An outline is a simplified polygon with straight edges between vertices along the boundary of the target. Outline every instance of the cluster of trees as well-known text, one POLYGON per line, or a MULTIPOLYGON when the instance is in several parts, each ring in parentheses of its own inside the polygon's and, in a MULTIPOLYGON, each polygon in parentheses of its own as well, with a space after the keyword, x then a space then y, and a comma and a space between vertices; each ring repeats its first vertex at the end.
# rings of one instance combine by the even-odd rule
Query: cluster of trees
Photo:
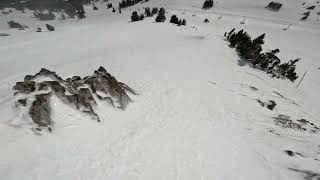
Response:
POLYGON ((266 8, 268 8, 275 11, 279 11, 282 6, 282 4, 277 2, 272 1, 272 2, 269 3, 266 8))
POLYGON ((203 9, 207 9, 212 8, 214 4, 213 0, 205 0, 204 4, 203 5, 203 9))
POLYGON ((146 7, 148 8, 145 8, 145 16, 147 17, 151 17, 156 14, 157 14, 159 10, 158 9, 157 7, 153 7, 151 11, 150 7, 146 7))
POLYGON ((157 22, 165 22, 166 20, 165 13, 165 9, 164 8, 160 8, 160 11, 159 9, 158 14, 155 20, 157 22))
POLYGON ((122 0, 122 2, 119 2, 119 8, 125 8, 131 6, 132 6, 143 1, 144 0, 122 0))
POLYGON ((143 20, 145 17, 151 17, 156 14, 158 13, 158 15, 156 19, 156 22, 158 22, 157 19, 158 17, 159 22, 164 22, 165 20, 165 15, 164 17, 165 11, 162 7, 159 11, 157 7, 153 7, 151 11, 151 8, 150 7, 146 7, 145 10, 144 14, 140 14, 139 16, 137 11, 133 11, 131 16, 131 20, 132 22, 139 21, 143 20))
POLYGON ((286 78, 294 82, 298 77, 295 71, 296 69, 296 64, 300 59, 291 60, 282 64, 280 58, 275 55, 281 51, 278 49, 272 50, 268 52, 262 53, 262 46, 264 43, 265 34, 263 34, 254 39, 252 39, 245 31, 241 30, 239 32, 235 32, 235 29, 232 29, 229 33, 225 33, 226 40, 229 41, 231 48, 236 48, 239 54, 239 56, 245 59, 251 63, 255 67, 259 68, 264 71, 270 74, 274 77, 282 78, 286 78))
POLYGON ((175 24, 179 26, 184 25, 185 27, 186 23, 186 20, 184 19, 179 19, 176 15, 172 15, 171 20, 170 18, 170 23, 171 23, 175 24))
POLYGON ((133 11, 132 15, 131 16, 131 20, 132 22, 139 21, 143 20, 144 19, 144 15, 142 14, 138 15, 137 11, 133 11))

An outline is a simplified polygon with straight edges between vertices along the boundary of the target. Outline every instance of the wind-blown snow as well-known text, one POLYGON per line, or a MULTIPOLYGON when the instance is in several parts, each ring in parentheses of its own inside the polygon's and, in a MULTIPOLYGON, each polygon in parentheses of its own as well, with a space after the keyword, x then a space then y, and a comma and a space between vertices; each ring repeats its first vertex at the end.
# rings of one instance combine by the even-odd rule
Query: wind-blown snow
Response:
POLYGON ((302 179, 306 177, 306 173, 293 170, 310 171, 320 175, 320 134, 281 128, 274 124, 273 118, 281 114, 289 115, 294 119, 306 119, 319 126, 320 122, 319 96, 320 88, 320 55, 317 51, 320 36, 319 25, 313 20, 301 22, 298 15, 302 1, 283 1, 285 7, 277 13, 264 9, 267 1, 244 0, 240 1, 230 0, 218 3, 216 8, 206 11, 201 10, 201 2, 188 0, 160 1, 150 0, 150 2, 123 10, 121 15, 110 10, 89 11, 85 20, 49 21, 56 27, 56 31, 36 33, 37 21, 28 17, 21 17, 30 28, 24 31, 8 30, 2 22, 0 30, 12 35, 0 39, 0 145, 0 180, 103 179, 113 180, 134 179, 144 180, 151 179, 182 180, 242 179, 240 180, 302 179), (45 133, 40 136, 34 134, 25 113, 19 115, 13 104, 14 100, 12 86, 26 75, 38 72, 42 67, 54 70, 62 77, 88 74, 99 66, 103 66, 119 80, 125 82, 140 93, 133 98, 134 102, 124 111, 117 110, 105 104, 99 104, 98 109, 102 122, 98 123, 86 115, 80 113, 56 99, 52 100, 54 128, 53 133, 45 133), (307 70, 307 75, 299 88, 287 80, 273 79, 263 72, 238 63, 239 58, 223 39, 224 32, 234 28, 242 28, 256 36, 266 32, 265 50, 280 48, 280 59, 301 58, 296 68, 300 76, 307 70), (180 27, 167 23, 153 23, 154 17, 133 23, 129 22, 132 10, 146 6, 161 6, 167 7, 167 20, 173 13, 187 20, 187 26, 180 27), (257 104, 256 99, 277 101, 277 106, 273 112, 257 104), (302 153, 291 157, 286 154, 285 150, 302 153), (209 19, 211 23, 202 23, 205 18, 209 19), (282 29, 292 24, 286 32, 282 29), (239 23, 246 16, 245 24, 239 23))

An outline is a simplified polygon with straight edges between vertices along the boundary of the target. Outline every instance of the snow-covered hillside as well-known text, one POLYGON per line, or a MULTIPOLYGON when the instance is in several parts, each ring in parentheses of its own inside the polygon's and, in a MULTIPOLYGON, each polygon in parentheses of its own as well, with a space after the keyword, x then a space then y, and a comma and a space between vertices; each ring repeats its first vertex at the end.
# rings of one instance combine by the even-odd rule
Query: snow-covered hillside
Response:
POLYGON ((320 53, 318 52, 320 39, 320 23, 317 18, 320 8, 316 0, 306 0, 306 5, 302 6, 303 0, 282 0, 283 8, 278 12, 269 11, 265 7, 269 1, 261 0, 231 0, 217 1, 212 9, 202 10, 202 2, 193 0, 151 0, 145 3, 136 5, 115 13, 105 7, 105 3, 96 3, 99 11, 93 11, 91 6, 85 6, 87 18, 80 20, 76 19, 41 21, 31 17, 33 12, 28 10, 24 13, 15 10, 9 14, 0 14, 0 33, 7 33, 11 36, 0 36, 0 180, 55 180, 59 179, 124 180, 147 180, 151 179, 182 180, 200 180, 225 179, 254 180, 259 179, 274 180, 318 180, 320 176, 320 132, 313 127, 320 127, 320 108, 318 104, 320 100, 320 53), (14 105, 15 99, 12 88, 17 81, 22 81, 25 75, 37 73, 42 67, 56 71, 63 78, 75 75, 85 76, 100 66, 103 66, 118 79, 128 84, 139 93, 125 111, 105 106, 96 107, 102 122, 96 121, 61 102, 56 98, 52 99, 52 118, 55 124, 53 132, 35 135, 25 114, 21 113, 14 105), (288 80, 272 78, 264 72, 242 64, 234 49, 230 48, 222 35, 233 28, 244 29, 255 37, 266 32, 264 50, 280 48, 279 58, 286 60, 301 58, 297 66, 297 71, 300 77, 294 84, 288 80), (167 10, 165 23, 154 23, 155 16, 138 22, 129 22, 132 11, 137 10, 142 13, 145 6, 154 7, 163 7, 167 10), (283 127, 275 122, 279 114, 290 116, 292 121, 305 119, 311 123, 304 126, 306 131, 283 127), (177 26, 169 23, 170 17, 174 14, 187 20, 187 26, 177 26), (8 20, 15 20, 30 27, 25 30, 8 29, 8 20), (305 6, 317 5, 307 21, 300 21, 301 13, 305 12, 305 6), (273 111, 261 106, 256 100, 266 101, 273 100, 278 104, 273 111), (36 33, 36 27, 45 28, 46 23, 56 26, 56 31, 36 33), (299 88, 295 87, 305 71, 308 71, 299 88), (209 23, 202 22, 208 17, 209 23))

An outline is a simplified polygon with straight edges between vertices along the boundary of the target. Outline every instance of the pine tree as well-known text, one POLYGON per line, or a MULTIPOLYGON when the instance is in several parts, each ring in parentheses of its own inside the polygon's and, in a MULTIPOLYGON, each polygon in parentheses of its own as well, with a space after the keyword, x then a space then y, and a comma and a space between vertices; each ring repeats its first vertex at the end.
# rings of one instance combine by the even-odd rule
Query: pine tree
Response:
POLYGON ((179 20, 177 16, 176 15, 172 15, 170 21, 170 23, 177 24, 178 25, 179 24, 179 20))
POLYGON ((253 42, 254 44, 263 45, 264 43, 265 34, 263 34, 259 36, 253 40, 253 42))
POLYGON ((151 11, 149 7, 145 8, 145 16, 147 17, 151 17, 152 15, 151 11))
POLYGON ((144 19, 144 15, 142 13, 139 18, 140 21, 144 19))
POLYGON ((152 9, 152 14, 154 15, 158 13, 158 9, 159 8, 155 7, 153 8, 152 9))
POLYGON ((160 8, 160 9, 157 16, 155 20, 157 22, 165 22, 166 19, 165 14, 165 9, 164 8, 160 8))
POLYGON ((141 20, 140 19, 139 15, 138 15, 137 11, 133 11, 131 17, 131 21, 133 22, 141 20))
POLYGON ((212 1, 214 0, 205 0, 204 4, 203 5, 203 9, 207 9, 213 7, 214 2, 212 1))

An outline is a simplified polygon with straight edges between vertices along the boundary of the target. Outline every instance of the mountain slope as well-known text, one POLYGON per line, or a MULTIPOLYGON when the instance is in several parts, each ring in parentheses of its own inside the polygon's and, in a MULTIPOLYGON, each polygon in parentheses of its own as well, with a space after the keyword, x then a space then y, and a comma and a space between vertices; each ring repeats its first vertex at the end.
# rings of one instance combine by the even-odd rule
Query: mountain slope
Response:
MULTIPOLYGON (((299 179, 307 178, 314 172, 313 178, 319 178, 319 133, 313 133, 291 129, 284 129, 275 124, 273 117, 283 114, 291 116, 293 120, 305 118, 319 127, 320 123, 319 98, 316 93, 320 91, 319 53, 314 50, 320 39, 318 26, 311 21, 301 22, 293 17, 286 8, 281 16, 267 16, 269 12, 263 9, 264 15, 258 9, 266 2, 244 1, 229 1, 219 2, 216 8, 206 11, 201 11, 199 2, 191 1, 151 1, 123 10, 121 15, 113 13, 109 10, 91 11, 91 6, 87 7, 87 18, 83 20, 49 21, 56 26, 56 31, 38 33, 34 32, 36 25, 25 31, 1 29, 13 35, 1 38, 0 45, 1 63, 0 82, 0 112, 2 119, 0 123, 0 179, 12 180, 17 179, 194 179, 299 179), (52 103, 55 128, 52 133, 45 133, 40 136, 35 135, 23 114, 17 112, 13 105, 14 97, 11 88, 17 81, 21 81, 26 74, 33 74, 43 67, 56 71, 63 77, 88 74, 99 66, 103 66, 120 80, 125 82, 140 93, 126 111, 116 110, 103 104, 97 106, 102 122, 92 121, 89 116, 79 113, 56 99, 52 103), (255 36, 266 33, 265 50, 277 48, 281 50, 280 57, 285 60, 301 57, 297 70, 300 76, 307 70, 307 75, 299 88, 295 84, 285 80, 272 78, 263 72, 246 66, 238 66, 239 57, 223 38, 223 34, 234 27, 238 29, 243 28, 255 36), (188 25, 179 27, 168 23, 153 23, 154 17, 133 23, 129 22, 131 11, 138 9, 142 12, 143 6, 163 6, 167 8, 167 20, 173 13, 186 19, 188 25), (256 99, 277 101, 277 106, 273 112, 257 104, 256 99), (293 24, 288 31, 282 30, 289 22, 293 24), (285 150, 299 153, 289 157, 285 150), (248 16, 244 25, 240 23, 244 16, 248 16), (202 23, 205 18, 209 19, 210 23, 202 23)), ((299 1, 284 2, 285 6, 294 7, 299 1)), ((39 21, 23 17, 29 25, 39 21)))

